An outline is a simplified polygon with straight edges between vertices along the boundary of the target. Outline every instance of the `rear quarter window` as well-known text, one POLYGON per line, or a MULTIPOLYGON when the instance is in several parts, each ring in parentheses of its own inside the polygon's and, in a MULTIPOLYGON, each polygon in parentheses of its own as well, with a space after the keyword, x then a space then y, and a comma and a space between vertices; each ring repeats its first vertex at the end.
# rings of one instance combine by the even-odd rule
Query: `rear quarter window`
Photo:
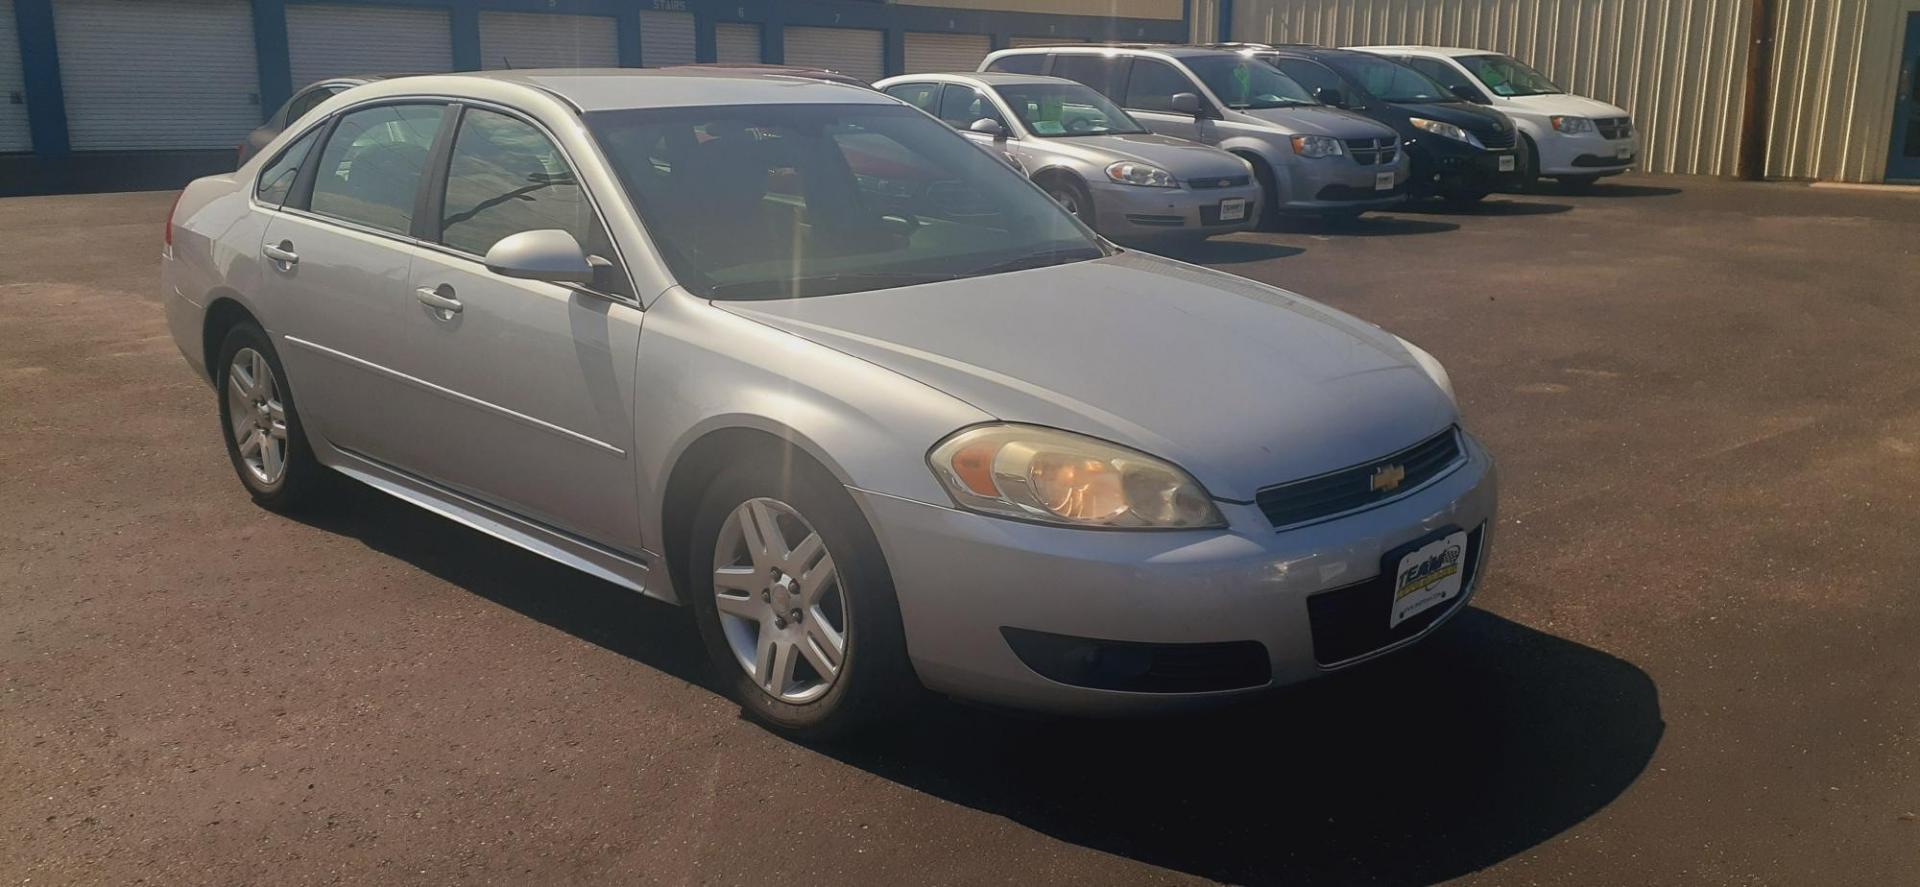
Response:
POLYGON ((1026 74, 1040 74, 1044 66, 1045 55, 1041 53, 1028 53, 1000 57, 987 66, 986 71, 1026 74))

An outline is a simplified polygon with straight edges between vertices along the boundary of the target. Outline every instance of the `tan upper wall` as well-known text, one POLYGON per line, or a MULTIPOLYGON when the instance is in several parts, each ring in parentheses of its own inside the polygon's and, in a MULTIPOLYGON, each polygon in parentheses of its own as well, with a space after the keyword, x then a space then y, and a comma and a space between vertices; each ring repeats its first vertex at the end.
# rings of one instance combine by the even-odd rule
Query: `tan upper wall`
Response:
POLYGON ((1182 16, 1182 3, 1178 0, 893 0, 903 5, 937 6, 953 8, 1152 19, 1179 20, 1182 16))

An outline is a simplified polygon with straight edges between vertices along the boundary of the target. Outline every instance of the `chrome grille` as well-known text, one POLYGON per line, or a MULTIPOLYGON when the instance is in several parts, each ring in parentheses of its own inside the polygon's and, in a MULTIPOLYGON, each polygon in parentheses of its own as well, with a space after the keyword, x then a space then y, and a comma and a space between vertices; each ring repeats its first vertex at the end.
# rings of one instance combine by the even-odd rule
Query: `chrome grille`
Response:
POLYGON ((1631 119, 1627 117, 1619 117, 1615 118, 1599 118, 1594 120, 1595 127, 1602 137, 1609 140, 1617 140, 1624 139, 1631 135, 1632 131, 1631 119))
POLYGON ((1390 165, 1397 159, 1398 141, 1397 137, 1374 139, 1344 139, 1346 150, 1358 164, 1370 166, 1377 165, 1390 165))

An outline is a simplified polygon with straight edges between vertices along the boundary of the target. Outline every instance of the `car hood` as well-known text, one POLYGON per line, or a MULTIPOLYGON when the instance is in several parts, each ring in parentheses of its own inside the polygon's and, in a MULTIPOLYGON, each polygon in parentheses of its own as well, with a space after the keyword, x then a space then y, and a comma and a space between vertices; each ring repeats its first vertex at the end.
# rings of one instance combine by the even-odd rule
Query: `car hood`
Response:
POLYGON ((1343 139, 1360 138, 1380 138, 1394 136, 1395 132, 1390 127, 1353 112, 1325 106, 1292 106, 1280 108, 1249 110, 1235 112, 1263 121, 1276 124, 1294 134, 1325 135, 1343 139))
POLYGON ((1037 140, 1048 150, 1064 155, 1074 156, 1101 167, 1119 161, 1138 161, 1162 168, 1182 181, 1189 179, 1249 175, 1245 162, 1222 150, 1177 138, 1149 133, 1064 137, 1037 140))
POLYGON ((1454 405, 1395 337, 1363 321, 1290 293, 1219 272, 1131 252, 1097 260, 919 286, 781 301, 716 301, 715 306, 906 375, 1005 421, 1044 425, 1092 435, 1172 460, 1189 471, 1217 498, 1247 502, 1259 488, 1355 464, 1414 444, 1455 422, 1454 405))
POLYGON ((1629 116, 1627 112, 1619 107, 1586 97, 1569 94, 1550 94, 1546 95, 1518 96, 1507 98, 1501 108, 1505 110, 1550 115, 1563 115, 1596 118, 1621 117, 1629 116))

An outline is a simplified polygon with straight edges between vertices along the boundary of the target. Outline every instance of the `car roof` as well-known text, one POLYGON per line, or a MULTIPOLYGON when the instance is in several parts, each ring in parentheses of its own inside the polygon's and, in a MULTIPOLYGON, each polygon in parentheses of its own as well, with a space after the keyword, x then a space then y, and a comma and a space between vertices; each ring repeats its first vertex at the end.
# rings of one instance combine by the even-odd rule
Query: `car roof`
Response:
POLYGON ((521 87, 556 98, 583 112, 653 108, 786 103, 858 103, 891 104, 896 101, 868 87, 786 72, 753 69, 687 66, 656 69, 617 68, 523 69, 399 77, 360 87, 377 93, 444 92, 453 94, 493 86, 521 87))
POLYGON ((915 74, 899 75, 879 82, 888 83, 946 81, 967 82, 996 87, 1026 84, 1059 84, 1084 85, 1071 79, 1039 74, 1028 74, 1008 72, 931 72, 915 74))
POLYGON ((1177 58, 1215 56, 1237 54, 1236 50, 1212 46, 1184 44, 1128 43, 1099 44, 1095 43, 1064 43, 1056 45, 1020 47, 997 51, 994 55, 1033 54, 1044 52, 1070 52, 1084 54, 1113 53, 1157 53, 1177 58))
POLYGON ((1373 52, 1396 51, 1426 53, 1447 56, 1458 56, 1500 54, 1493 50, 1459 47, 1412 45, 1375 45, 1373 46, 1362 46, 1344 47, 1351 50, 1373 52))
POLYGON ((831 69, 778 64, 710 63, 695 63, 697 64, 668 66, 672 69, 688 68, 705 71, 741 74, 781 74, 865 87, 867 83, 855 76, 831 69))

